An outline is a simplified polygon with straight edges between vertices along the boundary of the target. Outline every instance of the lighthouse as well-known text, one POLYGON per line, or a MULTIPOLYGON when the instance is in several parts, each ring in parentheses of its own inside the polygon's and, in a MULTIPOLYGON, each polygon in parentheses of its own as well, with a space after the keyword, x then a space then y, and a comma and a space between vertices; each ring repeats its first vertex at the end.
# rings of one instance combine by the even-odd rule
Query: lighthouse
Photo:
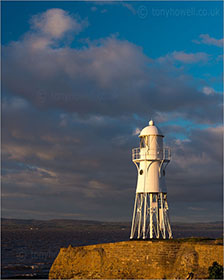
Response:
POLYGON ((132 149, 132 160, 136 166, 138 174, 136 192, 134 207, 131 230, 130 239, 137 238, 137 239, 156 238, 172 238, 172 233, 169 219, 167 197, 167 191, 165 179, 166 168, 171 158, 170 148, 167 147, 163 148, 163 140, 164 136, 160 129, 154 124, 153 120, 149 120, 149 125, 142 129, 139 136, 140 140, 140 147, 132 149))

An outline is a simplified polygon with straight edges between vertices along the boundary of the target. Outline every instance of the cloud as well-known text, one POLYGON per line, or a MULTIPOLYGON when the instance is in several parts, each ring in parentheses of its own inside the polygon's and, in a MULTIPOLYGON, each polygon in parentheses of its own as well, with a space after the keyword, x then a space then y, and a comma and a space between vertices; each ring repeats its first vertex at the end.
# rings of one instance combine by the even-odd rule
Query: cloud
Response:
MULTIPOLYGON (((29 106, 17 108, 13 106, 13 102, 8 101, 3 105, 2 148, 2 193, 8 199, 4 201, 5 214, 10 209, 16 208, 24 216, 24 210, 38 211, 41 204, 43 213, 37 216, 51 217, 54 210, 63 216, 66 212, 78 214, 83 218, 108 220, 111 216, 119 220, 121 211, 126 220, 131 219, 136 182, 136 170, 134 165, 131 161, 131 149, 139 145, 138 135, 133 135, 134 128, 144 126, 142 120, 134 120, 130 117, 107 117, 91 116, 83 118, 73 113, 63 113, 67 121, 66 126, 59 126, 61 119, 61 112, 50 116, 48 112, 36 110, 29 106), (15 196, 17 192, 20 200, 15 196), (88 203, 88 210, 84 207, 88 203)), ((166 140, 172 151, 172 159, 167 168, 168 201, 171 208, 176 209, 178 203, 182 203, 182 209, 186 203, 186 209, 197 203, 196 207, 205 209, 204 213, 212 213, 209 205, 213 205, 212 215, 217 215, 217 210, 214 206, 222 199, 222 144, 223 126, 210 127, 205 129, 192 129, 189 133, 185 128, 170 125, 162 128, 166 140), (175 140, 175 133, 181 129, 189 136, 187 140, 175 140)))
POLYGON ((2 103, 2 110, 9 110, 13 112, 18 110, 19 112, 22 109, 26 109, 28 106, 28 102, 25 100, 21 98, 17 97, 14 97, 9 99, 3 98, 2 103))
POLYGON ((219 47, 222 47, 223 45, 224 39, 217 39, 212 37, 211 38, 209 34, 202 34, 198 37, 200 37, 200 41, 196 40, 194 40, 195 43, 202 44, 211 45, 219 47))
POLYGON ((121 2, 121 5, 126 8, 130 11, 132 11, 130 12, 134 15, 136 15, 136 11, 134 7, 132 7, 134 6, 127 2, 121 2))
POLYGON ((69 15, 69 13, 64 10, 53 8, 55 9, 50 9, 43 13, 36 15, 31 18, 31 27, 38 32, 50 38, 58 39, 62 37, 63 37, 66 32, 71 31, 75 34, 79 33, 83 28, 84 26, 84 22, 80 22, 76 19, 73 17, 69 15))
POLYGON ((34 37, 30 37, 29 40, 30 45, 32 49, 36 50, 39 49, 44 49, 50 45, 51 43, 52 45, 52 41, 47 38, 40 37, 36 37, 36 36, 34 37))
MULTIPOLYGON (((85 19, 81 20, 78 15, 70 15, 67 11, 60 9, 50 9, 45 12, 32 16, 30 22, 30 29, 24 36, 23 40, 23 44, 30 48, 30 50, 35 51, 45 49, 51 47, 58 47, 62 43, 62 39, 68 38, 70 41, 74 40, 74 36, 80 33, 84 28, 88 26, 88 21, 85 19)), ((18 45, 19 45, 19 42, 13 42, 18 45)))
MULTIPOLYGON (((127 2, 121 1, 94 1, 94 5, 102 6, 102 5, 107 7, 109 8, 111 6, 121 6, 127 9, 134 15, 138 14, 137 13, 135 8, 131 3, 126 1, 127 2)), ((91 7, 92 12, 93 11, 95 11, 98 9, 95 7, 91 7), (95 9, 92 9, 93 8, 95 9)), ((101 11, 102 13, 102 10, 101 11)))
POLYGON ((131 218, 136 185, 136 169, 131 160, 131 149, 139 145, 137 134, 142 127, 147 124, 150 117, 167 124, 161 128, 166 136, 167 145, 172 147, 172 160, 167 169, 167 181, 170 205, 179 212, 183 210, 183 206, 205 208, 204 220, 207 214, 216 216, 220 214, 217 205, 221 203, 222 175, 222 95, 213 91, 203 79, 199 82, 186 74, 182 65, 206 61, 206 55, 181 52, 174 52, 166 56, 165 60, 152 59, 144 53, 142 48, 126 40, 121 40, 116 35, 93 41, 86 41, 81 48, 75 48, 68 45, 64 46, 60 40, 66 38, 69 33, 76 35, 81 30, 75 28, 71 21, 75 20, 82 25, 82 20, 63 12, 53 12, 65 22, 60 31, 55 30, 54 17, 46 12, 32 18, 32 28, 18 41, 12 42, 2 48, 2 89, 3 93, 2 112, 2 194, 6 198, 3 202, 4 215, 12 215, 12 210, 22 217, 52 218, 56 216, 65 217, 80 217, 84 219, 109 219, 114 216, 114 221, 123 218, 127 220, 131 218), (179 125, 167 125, 174 120, 181 120, 179 125), (181 67, 176 67, 175 62, 182 62, 181 67), (178 134, 184 135, 184 139, 178 139, 178 134), (181 125, 186 119, 190 124, 181 125), (206 129, 202 129, 202 123, 206 123, 206 129), (196 122, 200 129, 195 129, 196 122))
POLYGON ((138 128, 137 128, 133 131, 132 135, 138 135, 139 134, 141 130, 138 128))
POLYGON ((205 86, 204 88, 203 86, 203 90, 202 88, 203 93, 207 95, 211 95, 215 93, 215 90, 213 88, 205 86))
MULTIPOLYGON (((40 139, 39 144, 35 143, 35 138, 26 145, 22 141, 32 130, 31 126, 24 131, 22 118, 18 130, 23 129, 19 135, 24 136, 20 141, 14 136, 10 136, 7 141, 11 155, 7 156, 4 152, 3 165, 2 192, 8 196, 4 206, 9 209, 11 201, 20 208, 19 203, 23 203, 23 209, 30 209, 28 196, 35 203, 32 209, 38 209, 39 202, 46 211, 45 215, 59 205, 63 208, 64 200, 72 213, 80 213, 80 216, 94 219, 106 219, 112 216, 116 219, 121 214, 117 212, 118 208, 127 219, 131 218, 132 210, 132 202, 134 198, 136 175, 136 171, 130 159, 131 148, 138 146, 138 138, 132 135, 132 129, 128 128, 126 121, 116 121, 116 127, 111 135, 112 122, 108 120, 100 129, 87 122, 82 129, 78 119, 72 123, 66 132, 60 129, 57 132, 57 137, 53 136, 56 125, 48 122, 48 131, 38 131, 40 139), (62 135, 71 135, 73 131, 78 131, 81 140, 75 144, 71 138, 65 145, 62 135), (15 146, 21 147, 27 151, 26 156, 17 157, 17 161, 12 160, 15 146), (126 144, 113 141, 118 135, 125 136, 127 133, 126 144), (15 202, 15 193, 22 195, 23 199, 15 202), (83 205, 88 204, 93 211, 88 213, 83 205), (47 154, 45 158, 38 156, 43 153, 47 154), (92 145, 84 139, 91 139, 92 145), (18 162, 24 165, 19 167, 18 162), (107 145, 111 145, 108 151, 107 145), (8 164, 14 164, 13 168, 8 164)), ((167 182, 170 207, 174 207, 176 202, 188 202, 188 206, 195 201, 207 211, 212 211, 206 207, 210 203, 214 203, 221 198, 222 182, 222 165, 220 160, 222 152, 222 138, 223 129, 219 127, 202 131, 193 131, 188 141, 182 141, 169 143, 172 150, 172 159, 167 169, 167 182)), ((5 150, 6 139, 4 135, 3 150, 5 150)), ((41 128, 42 120, 41 119, 38 128, 41 128)), ((10 131, 14 128, 10 127, 10 131)))
MULTIPOLYGON (((223 133, 224 129, 223 126, 218 126, 216 127, 210 127, 204 130, 198 129, 200 130, 193 129, 189 137, 188 141, 183 140, 179 140, 171 144, 174 148, 173 149, 173 155, 174 165, 176 169, 176 180, 178 177, 182 180, 181 184, 185 186, 189 186, 184 190, 189 191, 189 188, 193 188, 197 188, 202 185, 206 185, 208 187, 207 190, 215 188, 215 185, 221 184, 222 176, 222 145, 223 133), (187 174, 191 174, 190 178, 187 174)), ((221 192, 221 187, 218 191, 221 192)))
MULTIPOLYGON (((35 210, 39 209, 37 204, 42 205, 43 209, 49 213, 54 209, 56 205, 62 210, 65 206, 64 200, 66 203, 66 209, 70 208, 75 213, 83 213, 83 217, 90 218, 103 217, 107 211, 102 211, 102 207, 105 203, 109 213, 116 204, 116 197, 124 197, 125 195, 121 187, 121 183, 125 189, 127 184, 125 181, 131 178, 124 173, 123 159, 129 156, 130 151, 123 151, 121 147, 125 147, 126 143, 121 143, 112 140, 121 135, 123 136, 132 131, 132 126, 126 122, 121 125, 120 120, 112 119, 107 119, 102 122, 98 117, 85 120, 81 119, 76 116, 68 115, 70 121, 66 127, 59 127, 58 122, 61 118, 50 118, 48 113, 33 111, 29 107, 20 111, 16 110, 10 113, 5 105, 3 121, 4 120, 3 128, 4 132, 3 149, 4 164, 3 171, 4 183, 2 189, 8 200, 3 202, 6 209, 11 209, 12 204, 17 205, 18 212, 25 209, 35 210), (16 203, 14 193, 24 194, 24 198, 16 203), (88 203, 88 210, 83 212, 83 204, 88 203), (88 215, 89 209, 93 209, 92 213, 88 215), (116 176, 120 176, 121 180, 117 181, 116 176), (30 200, 35 200, 31 206, 30 200), (115 202, 110 203, 111 199, 115 202)), ((133 173, 133 182, 135 177, 135 173, 133 173)), ((8 107, 12 103, 8 102, 8 107)), ((132 140, 131 136, 128 141, 132 140)))
MULTIPOLYGON (((204 53, 196 53, 174 52, 160 59, 152 59, 144 54, 142 48, 126 40, 120 40, 116 35, 93 41, 86 41, 81 48, 74 48, 58 45, 58 36, 64 36, 69 30, 80 31, 74 23, 74 19, 65 11, 58 9, 51 9, 42 14, 33 17, 31 23, 39 32, 31 30, 21 39, 2 48, 2 63, 3 91, 24 98, 33 105, 42 110, 55 109, 77 113, 83 116, 90 115, 119 116, 137 114, 143 117, 160 113, 165 114, 174 112, 181 117, 209 123, 213 123, 221 120, 221 109, 222 99, 221 94, 216 93, 207 95, 200 91, 193 78, 185 74, 184 70, 170 62, 180 62, 186 64, 208 61, 208 55, 204 53), (55 22, 66 21, 58 31, 55 22), (10 83, 13 78, 14 83, 10 83)), ((67 120, 61 120, 60 125, 65 125, 67 120)), ((79 22, 83 22, 80 18, 79 22)))
POLYGON ((208 54, 202 52, 194 53, 186 53, 182 51, 176 52, 178 51, 176 51, 172 53, 171 56, 173 59, 179 62, 190 64, 193 63, 203 62, 207 62, 209 58, 208 54))
MULTIPOLYGON (((2 65, 3 87, 4 91, 12 93, 25 98, 35 106, 45 110, 49 108, 61 109, 67 112, 75 112, 82 115, 89 114, 114 116, 136 113, 143 116, 157 112, 169 112, 176 111, 184 117, 188 116, 199 120, 213 122, 221 119, 221 107, 222 99, 220 94, 206 95, 190 85, 189 77, 185 77, 181 69, 170 66, 158 65, 157 61, 149 58, 143 53, 141 48, 130 42, 112 36, 107 38, 88 43, 88 45, 80 49, 65 47, 55 48, 34 48, 26 38, 22 40, 3 47, 2 65), (206 109, 210 115, 208 120, 206 109), (33 61, 27 65, 26 61, 33 61), (12 78, 15 83, 10 83, 12 78)), ((190 62, 206 59, 204 55, 185 55, 181 52, 171 55, 177 59, 190 62)))

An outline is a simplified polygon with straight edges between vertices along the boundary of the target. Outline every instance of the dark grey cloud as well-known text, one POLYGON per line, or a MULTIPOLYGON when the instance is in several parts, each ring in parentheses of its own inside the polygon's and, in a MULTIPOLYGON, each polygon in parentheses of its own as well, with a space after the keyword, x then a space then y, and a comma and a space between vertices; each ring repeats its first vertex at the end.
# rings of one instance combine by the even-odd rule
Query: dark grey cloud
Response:
MULTIPOLYGON (((14 209, 23 216, 32 216, 46 218, 54 217, 52 213, 59 217, 73 217, 99 219, 127 219, 131 217, 136 184, 136 169, 131 160, 131 149, 138 146, 138 137, 133 133, 140 122, 128 117, 119 118, 93 116, 82 119, 76 114, 54 113, 54 116, 49 118, 49 112, 42 112, 24 104, 17 109, 12 100, 3 103, 3 137, 2 142, 3 166, 2 188, 4 213, 9 213, 14 209)), ((167 169, 167 176, 168 194, 173 216, 175 220, 180 208, 192 212, 189 207, 206 209, 199 212, 201 219, 211 212, 216 216, 220 215, 220 207, 222 196, 222 139, 223 127, 219 126, 202 130, 192 130, 188 140, 179 140, 169 137, 168 142, 172 149, 173 158, 167 169), (209 209, 212 204, 214 209, 209 209)), ((167 134, 184 130, 177 126, 170 126, 165 129, 167 134)))
MULTIPOLYGON (((183 125, 168 125, 162 128, 172 149, 173 158, 167 169, 167 182, 172 216, 177 220, 182 216, 189 220, 195 216, 199 220, 212 220, 212 215, 220 220, 222 191, 222 95, 213 91, 203 92, 203 86, 208 86, 206 81, 197 82, 194 78, 186 75, 183 67, 178 67, 169 59, 152 59, 145 55, 140 47, 114 36, 92 42, 87 42, 79 49, 61 45, 61 40, 68 31, 81 32, 82 20, 71 21, 70 15, 57 10, 55 14, 38 15, 33 22, 36 27, 35 31, 30 31, 20 40, 3 47, 2 65, 3 91, 2 118, 2 194, 3 215, 10 217, 43 218, 70 217, 68 218, 129 220, 131 216, 136 184, 136 169, 131 160, 131 149, 139 145, 136 131, 146 125, 149 118, 153 116, 160 123, 175 119, 191 120, 192 124, 198 123, 198 129, 183 125), (53 23, 55 15, 63 21, 64 27, 59 31, 53 23), (213 125, 205 129, 200 128, 201 123, 213 125), (178 139, 178 135, 184 135, 183 140, 178 139)), ((195 56, 190 56, 191 63, 199 61, 195 56)), ((181 58, 186 57, 182 51, 181 58)))

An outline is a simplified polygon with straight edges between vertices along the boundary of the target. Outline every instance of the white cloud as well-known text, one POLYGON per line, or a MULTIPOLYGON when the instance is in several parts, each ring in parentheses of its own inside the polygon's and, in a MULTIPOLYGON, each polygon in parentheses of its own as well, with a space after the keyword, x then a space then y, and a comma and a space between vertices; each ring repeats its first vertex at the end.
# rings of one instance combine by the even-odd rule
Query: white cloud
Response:
POLYGON ((186 53, 182 51, 177 52, 175 51, 170 55, 172 56, 174 60, 185 63, 191 63, 204 62, 208 61, 208 54, 202 52, 194 53, 186 53))
POLYGON ((196 43, 210 45, 216 46, 218 47, 222 47, 223 45, 224 39, 217 39, 212 37, 211 38, 209 34, 202 34, 199 36, 201 40, 200 41, 196 40, 193 41, 196 43))
POLYGON ((213 88, 205 86, 204 88, 203 86, 202 92, 207 95, 215 94, 215 90, 213 88))
POLYGON ((190 64, 202 62, 204 63, 208 61, 209 60, 209 56, 208 54, 203 52, 191 53, 187 53, 183 51, 175 51, 173 52, 168 54, 162 57, 160 57, 156 60, 160 63, 164 63, 173 64, 176 62, 184 63, 186 64, 190 64))
POLYGON ((31 36, 29 39, 29 41, 30 45, 33 50, 44 49, 49 46, 49 45, 53 43, 52 42, 50 39, 41 37, 35 37, 31 36))
POLYGON ((137 128, 133 131, 132 135, 138 135, 139 134, 141 130, 138 128, 137 128))
POLYGON ((83 23, 78 22, 78 20, 70 16, 65 10, 59 9, 50 9, 45 12, 44 13, 33 16, 31 20, 32 26, 35 29, 48 36, 52 38, 56 38, 57 39, 62 37, 66 32, 71 31, 78 33, 82 30, 83 26, 83 23))

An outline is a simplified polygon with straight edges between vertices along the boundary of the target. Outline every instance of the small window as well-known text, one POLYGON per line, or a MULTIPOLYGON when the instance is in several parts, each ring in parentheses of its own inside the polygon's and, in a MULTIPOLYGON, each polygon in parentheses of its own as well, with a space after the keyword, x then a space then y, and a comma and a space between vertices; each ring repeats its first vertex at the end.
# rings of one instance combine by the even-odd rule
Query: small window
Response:
POLYGON ((143 136, 140 141, 140 147, 143 148, 145 147, 145 138, 143 136))
POLYGON ((141 169, 139 173, 140 173, 141 176, 143 174, 143 170, 141 169))

